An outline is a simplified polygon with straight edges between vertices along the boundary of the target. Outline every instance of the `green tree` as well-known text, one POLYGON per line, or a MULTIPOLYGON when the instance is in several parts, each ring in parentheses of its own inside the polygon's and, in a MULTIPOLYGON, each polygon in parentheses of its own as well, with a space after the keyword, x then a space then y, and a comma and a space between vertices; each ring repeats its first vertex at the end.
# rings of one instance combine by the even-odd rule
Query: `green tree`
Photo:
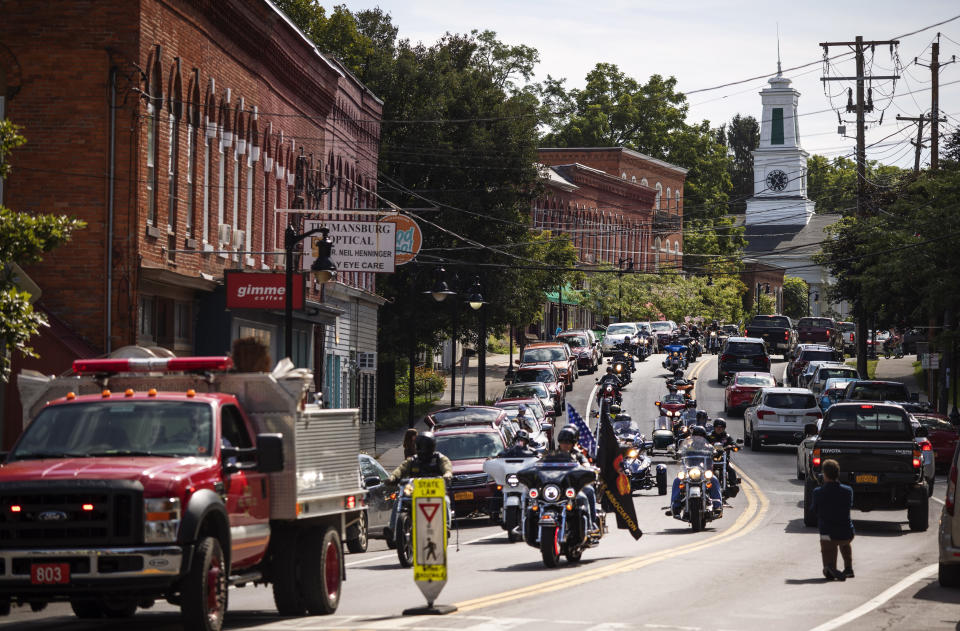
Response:
MULTIPOLYGON (((14 265, 27 265, 42 262, 42 255, 69 240, 73 232, 84 227, 84 222, 64 216, 18 212, 0 205, 0 261, 3 267, 0 277, 0 337, 3 341, 3 353, 0 362, 0 380, 9 380, 12 354, 17 353, 32 357, 38 356, 29 344, 31 338, 48 324, 43 314, 34 310, 31 301, 31 295, 18 286, 14 265)), ((12 170, 8 157, 11 151, 25 142, 25 138, 19 133, 19 128, 8 120, 1 120, 0 125, 0 177, 5 179, 12 170)))
POLYGON ((733 154, 731 163, 729 167, 732 184, 732 201, 730 205, 730 211, 734 213, 744 213, 746 208, 746 200, 754 194, 754 184, 753 151, 759 146, 760 136, 759 122, 753 117, 736 114, 725 129, 725 144, 733 154))
POLYGON ((797 277, 785 276, 783 283, 783 314, 794 319, 800 318, 808 315, 808 284, 802 279, 797 277))

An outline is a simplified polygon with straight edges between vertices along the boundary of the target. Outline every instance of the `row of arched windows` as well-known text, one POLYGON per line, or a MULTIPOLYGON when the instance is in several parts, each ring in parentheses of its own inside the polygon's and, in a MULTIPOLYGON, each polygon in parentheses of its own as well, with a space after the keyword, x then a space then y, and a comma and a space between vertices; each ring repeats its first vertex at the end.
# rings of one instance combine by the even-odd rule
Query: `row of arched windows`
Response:
MULTIPOLYGON (((324 123, 304 126, 300 119, 278 118, 278 128, 262 117, 257 106, 248 104, 244 97, 237 98, 230 88, 218 90, 213 76, 207 79, 205 97, 201 99, 199 69, 193 69, 184 94, 180 58, 173 59, 164 91, 161 45, 156 45, 150 56, 144 93, 145 171, 142 178, 148 234, 168 239, 168 260, 174 259, 174 251, 183 248, 184 238, 197 243, 197 251, 232 259, 242 265, 270 267, 284 264, 281 257, 271 257, 263 253, 283 250, 283 233, 289 214, 276 211, 284 208, 329 209, 375 207, 375 163, 372 173, 361 173, 357 161, 329 150, 324 160, 322 147, 308 144, 322 136, 324 123), (310 140, 298 145, 296 136, 286 135, 279 125, 309 132, 310 140)), ((339 280, 372 292, 373 274, 349 273, 339 280)))
MULTIPOLYGON (((663 195, 663 187, 660 182, 656 182, 654 187, 656 191, 656 196, 654 204, 654 209, 659 210, 674 210, 679 212, 681 195, 679 189, 675 190, 671 197, 671 188, 667 186, 665 198, 663 195)), ((639 183, 643 186, 649 186, 647 178, 642 178, 639 183)), ((637 176, 630 176, 631 183, 637 183, 637 176)), ((627 174, 624 170, 621 175, 622 179, 627 179, 627 174)))

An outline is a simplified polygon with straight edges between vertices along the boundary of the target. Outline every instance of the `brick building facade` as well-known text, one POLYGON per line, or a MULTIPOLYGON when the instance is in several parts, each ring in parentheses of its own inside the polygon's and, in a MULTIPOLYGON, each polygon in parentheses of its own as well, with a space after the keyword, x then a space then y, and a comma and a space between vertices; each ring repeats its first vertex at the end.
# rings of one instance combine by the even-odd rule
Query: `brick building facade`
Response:
MULTIPOLYGON (((43 291, 40 304, 73 339, 35 361, 16 358, 15 370, 31 368, 47 373, 63 371, 78 354, 107 354, 130 344, 160 347, 179 354, 228 352, 232 339, 253 334, 268 343, 274 361, 282 355, 283 311, 225 310, 224 269, 264 272, 284 270, 283 233, 288 220, 297 226, 305 215, 277 211, 288 208, 337 210, 375 207, 381 102, 334 59, 324 55, 268 0, 66 0, 46 2, 5 1, 0 35, 0 113, 22 127, 29 142, 10 157, 16 169, 0 193, 4 205, 22 211, 63 213, 85 220, 88 227, 27 272, 43 291)), ((295 313, 293 361, 313 369, 328 406, 359 406, 373 436, 375 373, 377 299, 372 273, 345 273, 330 285, 309 285, 305 310, 295 313)), ((4 403, 4 445, 16 434, 20 422, 16 393, 8 387, 4 403)))
MULTIPOLYGON (((611 148, 539 148, 539 161, 544 167, 541 178, 546 188, 546 194, 536 201, 532 213, 532 227, 570 235, 580 262, 589 265, 609 265, 646 273, 682 268, 682 242, 683 188, 686 170, 629 149, 615 147, 611 148)), ((593 326, 595 316, 562 297, 566 292, 555 292, 545 307, 544 320, 548 334, 557 327, 566 328, 593 326)))

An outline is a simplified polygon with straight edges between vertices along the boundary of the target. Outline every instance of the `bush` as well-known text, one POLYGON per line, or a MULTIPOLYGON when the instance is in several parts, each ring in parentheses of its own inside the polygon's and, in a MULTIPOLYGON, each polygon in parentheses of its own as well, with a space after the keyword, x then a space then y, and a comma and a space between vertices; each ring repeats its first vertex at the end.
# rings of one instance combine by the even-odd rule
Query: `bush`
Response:
MULTIPOLYGON (((446 386, 445 378, 439 373, 425 366, 418 366, 415 368, 414 383, 414 392, 415 396, 424 396, 438 394, 442 393, 446 386)), ((409 400, 408 395, 409 375, 406 371, 402 374, 398 373, 397 380, 396 395, 398 399, 404 399, 409 400)))

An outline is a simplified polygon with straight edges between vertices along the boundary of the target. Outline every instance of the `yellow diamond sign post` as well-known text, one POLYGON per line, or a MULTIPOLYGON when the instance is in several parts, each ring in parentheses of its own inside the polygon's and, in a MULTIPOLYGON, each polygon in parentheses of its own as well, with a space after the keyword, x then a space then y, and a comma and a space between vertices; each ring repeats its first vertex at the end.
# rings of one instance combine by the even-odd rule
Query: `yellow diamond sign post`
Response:
POLYGON ((404 610, 403 615, 446 614, 456 611, 456 607, 445 605, 435 605, 435 600, 447 582, 447 500, 443 478, 414 478, 414 488, 412 496, 412 527, 414 580, 427 601, 427 606, 404 610))

